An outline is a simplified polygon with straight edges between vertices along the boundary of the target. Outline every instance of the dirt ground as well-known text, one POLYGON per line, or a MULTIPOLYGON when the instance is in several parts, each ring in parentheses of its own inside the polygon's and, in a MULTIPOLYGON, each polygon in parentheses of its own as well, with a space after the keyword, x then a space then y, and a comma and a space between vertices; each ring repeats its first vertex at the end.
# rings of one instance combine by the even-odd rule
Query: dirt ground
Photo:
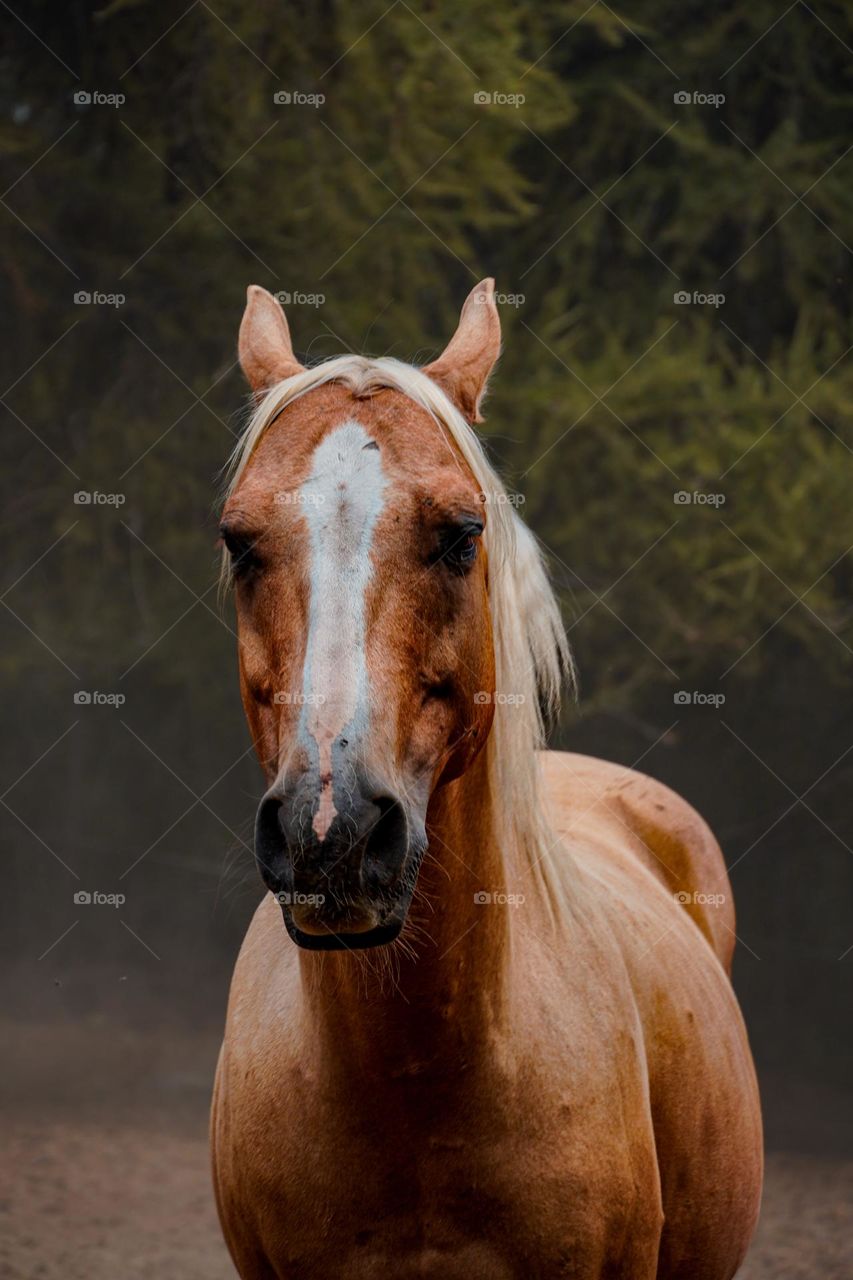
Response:
MULTIPOLYGON (((206 1115, 216 1036, 192 1040, 75 1029, 57 1038, 57 1028, 14 1028, 18 1047, 0 1101, 3 1158, 0 1173, 0 1278, 8 1280, 234 1280, 235 1274, 221 1239, 209 1182, 206 1115)), ((761 1225, 739 1280, 853 1280, 853 1162, 776 1152, 769 1157, 761 1225)))

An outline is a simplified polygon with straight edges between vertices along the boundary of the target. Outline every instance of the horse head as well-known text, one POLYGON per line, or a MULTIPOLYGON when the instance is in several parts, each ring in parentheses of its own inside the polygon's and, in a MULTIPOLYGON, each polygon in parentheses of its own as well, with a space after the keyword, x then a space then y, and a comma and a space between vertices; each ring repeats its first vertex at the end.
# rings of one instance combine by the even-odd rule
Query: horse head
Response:
POLYGON ((255 851, 263 881, 279 898, 288 932, 299 945, 312 949, 363 948, 394 940, 405 921, 426 847, 427 808, 434 791, 467 771, 487 742, 495 712, 495 643, 489 596, 490 557, 504 555, 517 522, 469 424, 480 421, 480 402, 501 344, 493 281, 485 280, 467 298, 455 335, 439 359, 420 370, 393 360, 343 356, 308 370, 295 359, 285 315, 270 293, 252 285, 240 331, 239 355, 258 408, 238 449, 220 526, 235 593, 242 701, 268 784, 256 818, 255 851))

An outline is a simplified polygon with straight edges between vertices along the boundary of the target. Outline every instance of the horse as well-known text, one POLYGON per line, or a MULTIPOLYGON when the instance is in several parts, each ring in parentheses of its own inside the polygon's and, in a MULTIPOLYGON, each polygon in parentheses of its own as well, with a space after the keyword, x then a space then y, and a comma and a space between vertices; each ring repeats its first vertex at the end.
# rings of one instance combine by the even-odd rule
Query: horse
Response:
POLYGON ((701 816, 665 785, 617 764, 543 748, 571 657, 540 549, 490 463, 474 427, 502 339, 492 279, 475 286, 444 353, 421 369, 393 359, 342 355, 305 368, 294 355, 286 316, 270 293, 251 285, 239 334, 239 358, 256 406, 234 453, 221 523, 225 577, 235 596, 241 697, 267 788, 256 815, 254 853, 267 892, 248 929, 233 976, 211 1112, 212 1178, 223 1234, 242 1280, 730 1280, 745 1255, 757 1218, 762 1182, 761 1114, 753 1062, 730 974, 735 928, 731 891, 719 846, 701 816))

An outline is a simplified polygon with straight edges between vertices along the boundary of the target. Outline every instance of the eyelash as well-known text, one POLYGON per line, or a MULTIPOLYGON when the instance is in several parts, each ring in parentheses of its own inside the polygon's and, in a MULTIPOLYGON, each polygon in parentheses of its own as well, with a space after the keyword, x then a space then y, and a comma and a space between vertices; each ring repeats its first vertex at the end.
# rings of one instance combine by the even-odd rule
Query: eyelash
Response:
POLYGON ((255 551, 255 543, 251 540, 227 530, 221 530, 221 536, 224 544, 231 558, 231 567, 234 577, 243 577, 260 566, 260 560, 255 551))

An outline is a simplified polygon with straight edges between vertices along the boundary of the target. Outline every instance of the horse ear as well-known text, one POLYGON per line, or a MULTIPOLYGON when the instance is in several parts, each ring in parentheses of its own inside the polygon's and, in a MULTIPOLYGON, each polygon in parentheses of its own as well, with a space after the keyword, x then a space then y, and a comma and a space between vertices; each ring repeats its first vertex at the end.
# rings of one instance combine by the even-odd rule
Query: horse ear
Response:
POLYGON ((476 285, 467 298, 462 310, 458 327, 451 341, 437 360, 424 367, 423 371, 442 387, 470 423, 481 423, 480 405, 488 378, 499 355, 501 343, 500 322, 494 295, 494 278, 487 278, 476 285))
POLYGON ((277 383, 300 372, 305 368, 294 357, 288 324, 282 308, 271 294, 260 286, 250 285, 247 291, 247 301, 239 332, 238 350, 241 367, 254 392, 262 394, 277 383))

